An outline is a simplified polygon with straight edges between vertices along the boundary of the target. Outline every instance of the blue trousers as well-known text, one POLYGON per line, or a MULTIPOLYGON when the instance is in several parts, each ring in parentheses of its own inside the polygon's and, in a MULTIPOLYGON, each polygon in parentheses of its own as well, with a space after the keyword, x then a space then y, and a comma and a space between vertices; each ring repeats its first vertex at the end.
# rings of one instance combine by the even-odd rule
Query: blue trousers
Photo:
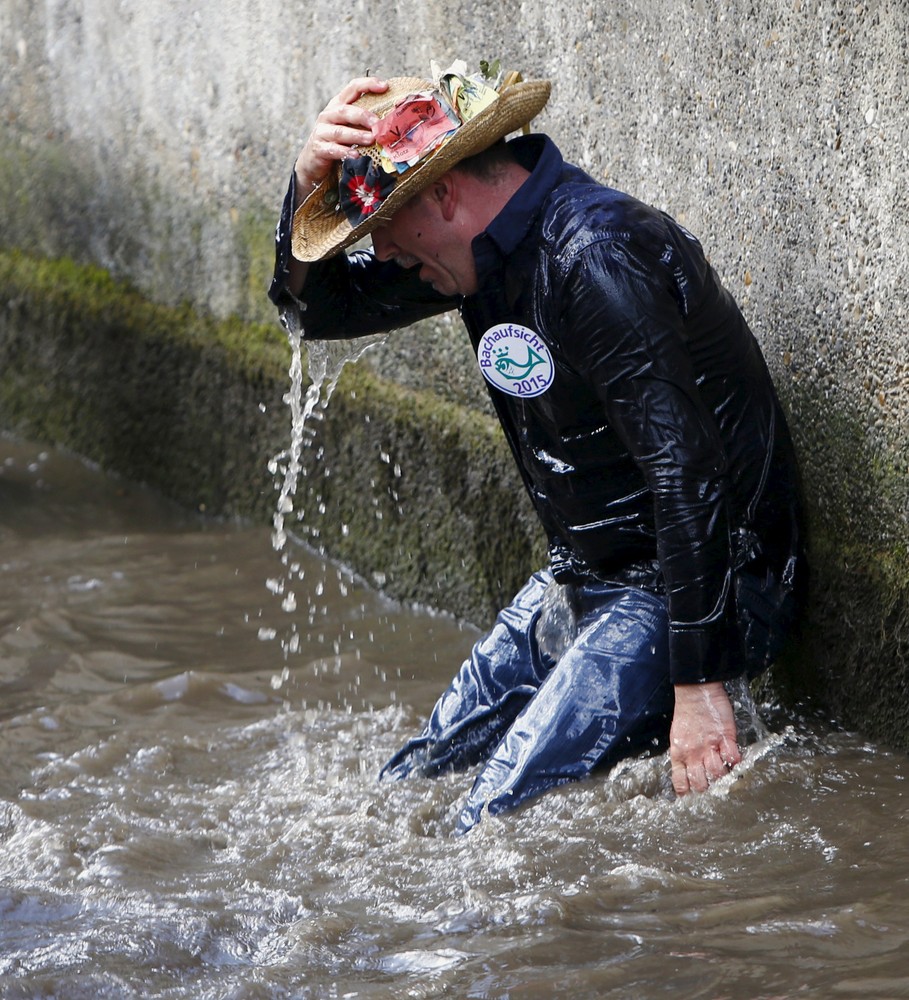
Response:
POLYGON ((594 583, 571 588, 570 624, 564 620, 564 607, 547 603, 547 596, 560 591, 548 570, 535 574, 500 614, 490 632, 478 642, 452 682, 436 704, 422 733, 407 743, 384 767, 380 777, 402 778, 415 771, 431 776, 485 762, 460 813, 458 831, 466 832, 480 820, 484 808, 491 815, 507 810, 549 789, 587 775, 594 767, 608 765, 658 744, 666 744, 674 702, 669 676, 668 617, 664 599, 649 591, 614 584, 594 583), (545 617, 556 617, 556 632, 571 631, 564 651, 552 649, 553 623, 545 617))

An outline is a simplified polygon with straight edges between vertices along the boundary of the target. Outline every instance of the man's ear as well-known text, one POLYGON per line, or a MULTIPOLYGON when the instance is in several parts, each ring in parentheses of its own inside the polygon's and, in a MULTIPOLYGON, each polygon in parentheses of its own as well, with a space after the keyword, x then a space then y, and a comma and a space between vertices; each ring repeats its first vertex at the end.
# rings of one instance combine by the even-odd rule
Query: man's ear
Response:
POLYGON ((437 178, 430 186, 428 192, 429 196, 437 205, 445 222, 451 222, 457 209, 459 197, 459 191, 455 175, 450 171, 437 178))

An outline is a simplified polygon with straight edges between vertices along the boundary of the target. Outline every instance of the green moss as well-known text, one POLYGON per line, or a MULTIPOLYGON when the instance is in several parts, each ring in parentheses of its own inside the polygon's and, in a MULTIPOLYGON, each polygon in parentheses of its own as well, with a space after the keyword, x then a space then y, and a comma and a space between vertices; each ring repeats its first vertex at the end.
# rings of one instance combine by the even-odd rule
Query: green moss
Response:
POLYGON ((132 336, 144 341, 166 339, 181 345, 223 350, 235 366, 252 365, 276 373, 286 367, 286 344, 277 324, 247 323, 235 318, 220 320, 201 315, 188 304, 177 307, 162 306, 149 301, 129 283, 115 279, 104 269, 66 259, 52 260, 30 256, 14 250, 0 254, 0 286, 13 298, 6 307, 26 306, 24 318, 33 323, 37 317, 57 325, 61 334, 77 330, 85 333, 100 324, 118 328, 123 336, 132 336))
POLYGON ((860 730, 897 748, 909 749, 909 567, 905 545, 898 544, 886 549, 865 545, 842 536, 815 533, 810 547, 812 581, 807 623, 796 656, 788 660, 783 678, 790 695, 822 707, 842 725, 860 730))
POLYGON ((186 308, 170 309, 149 303, 130 287, 113 281, 105 271, 64 261, 44 261, 14 253, 0 255, 0 285, 5 299, 0 319, 0 418, 4 425, 36 438, 62 444, 130 478, 150 483, 186 504, 231 514, 254 510, 261 487, 236 481, 228 473, 236 464, 248 460, 250 447, 277 429, 253 418, 255 394, 275 391, 283 361, 279 330, 209 320, 186 308), (231 405, 241 405, 251 413, 233 429, 231 405))
POLYGON ((320 542, 367 573, 392 574, 410 594, 421 588, 430 604, 446 606, 439 594, 455 595, 456 607, 471 607, 476 620, 491 616, 542 559, 542 540, 535 520, 497 426, 488 418, 420 392, 406 390, 378 379, 361 366, 346 369, 329 407, 330 416, 319 429, 317 444, 322 467, 344 470, 343 475, 307 477, 306 512, 322 504, 333 514, 317 525, 320 542))
POLYGON ((237 245, 236 257, 240 271, 240 284, 243 290, 241 309, 243 315, 249 319, 265 321, 271 317, 273 309, 265 294, 271 278, 274 264, 274 209, 261 206, 246 211, 238 220, 235 230, 237 245))
MULTIPOLYGON (((0 424, 29 436, 68 447, 133 480, 147 482, 185 504, 217 514, 272 518, 276 487, 266 463, 290 442, 289 414, 282 398, 288 387, 289 346, 279 325, 204 318, 190 308, 157 306, 101 269, 11 253, 0 254, 0 424)), ((536 525, 499 431, 490 419, 383 381, 362 366, 347 368, 330 405, 313 423, 314 437, 305 449, 305 474, 295 499, 306 520, 291 526, 318 547, 369 574, 381 574, 390 593, 445 608, 478 621, 487 619, 527 576, 539 544, 536 525)))
POLYGON ((819 387, 804 383, 786 385, 784 398, 802 470, 806 503, 812 528, 823 534, 860 539, 901 537, 907 529, 906 517, 909 506, 909 480, 896 456, 905 452, 905 445, 888 446, 870 431, 868 415, 861 411, 857 402, 844 392, 831 400, 819 387))
POLYGON ((63 239, 75 256, 80 256, 87 230, 82 212, 85 205, 91 204, 95 196, 84 161, 83 151, 76 145, 49 138, 29 137, 27 144, 10 129, 0 128, 0 202, 3 206, 3 223, 0 229, 0 247, 22 247, 33 253, 44 254, 52 252, 52 245, 63 239), (47 197, 50 191, 54 192, 54 198, 47 197))
POLYGON ((808 525, 808 549, 811 580, 806 623, 788 658, 774 670, 773 685, 784 700, 812 703, 841 722, 900 748, 909 748, 909 568, 906 546, 906 512, 909 508, 909 483, 899 464, 878 444, 872 444, 867 417, 842 392, 832 399, 818 386, 802 382, 783 384, 784 399, 801 464, 808 525))

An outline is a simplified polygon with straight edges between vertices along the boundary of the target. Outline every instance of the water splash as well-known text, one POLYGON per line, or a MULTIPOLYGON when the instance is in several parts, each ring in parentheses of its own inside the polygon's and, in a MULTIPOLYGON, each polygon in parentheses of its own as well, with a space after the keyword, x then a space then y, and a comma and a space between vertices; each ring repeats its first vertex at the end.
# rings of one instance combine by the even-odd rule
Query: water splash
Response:
POLYGON ((767 739, 770 733, 761 716, 760 711, 755 701, 746 675, 742 675, 724 682, 724 687, 732 705, 735 718, 739 746, 744 747, 767 739))
MULTIPOLYGON (((303 574, 296 563, 291 562, 287 548, 289 534, 288 517, 293 514, 298 523, 307 523, 306 512, 294 504, 300 480, 306 473, 302 460, 304 449, 314 436, 313 420, 321 420, 345 365, 356 361, 370 348, 385 341, 384 334, 354 340, 312 341, 307 343, 307 372, 310 385, 303 391, 303 351, 304 327, 299 309, 287 309, 280 316, 291 348, 290 385, 283 398, 291 413, 291 436, 289 446, 272 458, 268 464, 269 472, 280 481, 278 498, 272 520, 272 542, 291 578, 297 574, 302 581, 303 574)), ((267 588, 281 598, 281 609, 292 615, 298 608, 297 596, 286 576, 267 580, 267 588)), ((296 652, 299 647, 299 637, 293 624, 290 637, 282 643, 286 654, 296 652)), ((314 607, 311 595, 306 594, 306 603, 312 620, 314 607)), ((313 524, 308 524, 310 537, 317 537, 313 524)), ((322 585, 316 582, 315 593, 319 592, 322 585)), ((274 638, 272 634, 261 638, 274 638)))

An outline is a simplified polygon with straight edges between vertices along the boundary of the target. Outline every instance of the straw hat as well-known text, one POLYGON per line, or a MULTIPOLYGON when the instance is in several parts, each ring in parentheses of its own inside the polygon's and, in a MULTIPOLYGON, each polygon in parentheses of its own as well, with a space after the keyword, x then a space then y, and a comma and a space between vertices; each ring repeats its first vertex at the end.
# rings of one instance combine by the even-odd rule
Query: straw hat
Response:
MULTIPOLYGON (((552 87, 548 80, 528 80, 504 85, 493 103, 458 127, 444 143, 431 150, 418 162, 401 173, 383 175, 387 190, 377 209, 353 226, 339 204, 340 163, 305 199, 294 214, 292 229, 292 250, 294 257, 302 261, 315 261, 329 257, 348 247, 384 223, 407 201, 462 160, 482 151, 510 133, 528 124, 546 104, 552 87)), ((434 91, 434 85, 423 78, 392 78, 387 91, 381 94, 365 93, 356 103, 382 118, 409 95, 434 91)), ((377 146, 358 151, 377 165, 382 152, 377 146)))

